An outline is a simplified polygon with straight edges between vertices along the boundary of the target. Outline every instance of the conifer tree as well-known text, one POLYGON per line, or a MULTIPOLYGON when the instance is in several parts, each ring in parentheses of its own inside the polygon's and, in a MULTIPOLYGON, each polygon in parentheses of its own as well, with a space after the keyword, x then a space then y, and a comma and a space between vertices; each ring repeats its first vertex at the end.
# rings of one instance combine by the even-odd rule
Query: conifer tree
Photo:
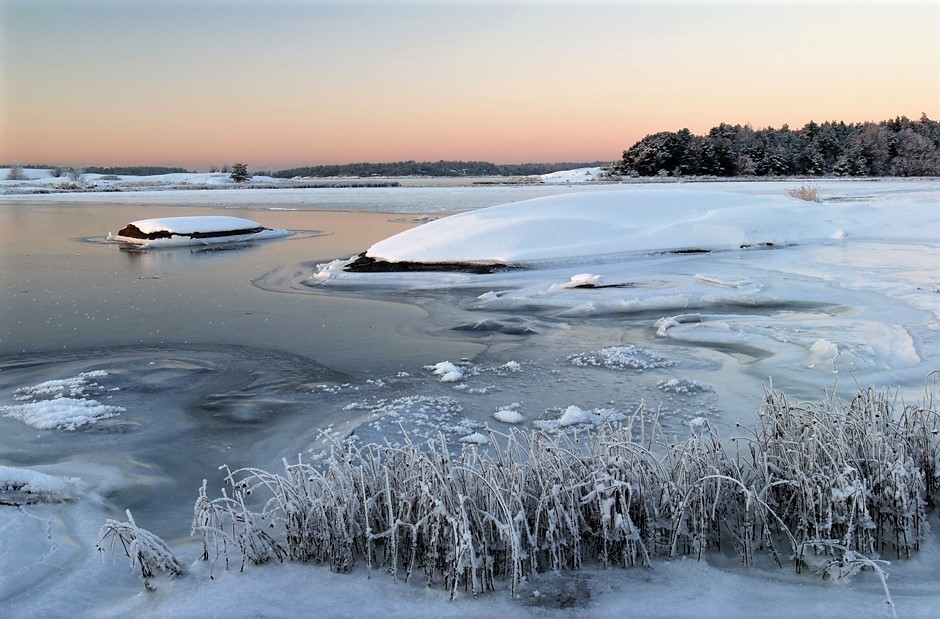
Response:
POLYGON ((251 179, 252 175, 249 173, 247 165, 241 162, 232 164, 232 171, 230 177, 235 183, 244 183, 251 179))

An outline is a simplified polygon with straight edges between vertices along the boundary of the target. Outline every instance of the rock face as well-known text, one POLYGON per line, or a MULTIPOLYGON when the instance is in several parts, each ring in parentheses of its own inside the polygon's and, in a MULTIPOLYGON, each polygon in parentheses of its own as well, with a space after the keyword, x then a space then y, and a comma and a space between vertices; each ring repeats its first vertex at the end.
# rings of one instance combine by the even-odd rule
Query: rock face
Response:
POLYGON ((377 260, 368 256, 363 252, 344 269, 349 272, 463 272, 477 274, 487 274, 499 270, 506 270, 512 268, 503 264, 487 264, 452 262, 430 262, 392 261, 377 260))

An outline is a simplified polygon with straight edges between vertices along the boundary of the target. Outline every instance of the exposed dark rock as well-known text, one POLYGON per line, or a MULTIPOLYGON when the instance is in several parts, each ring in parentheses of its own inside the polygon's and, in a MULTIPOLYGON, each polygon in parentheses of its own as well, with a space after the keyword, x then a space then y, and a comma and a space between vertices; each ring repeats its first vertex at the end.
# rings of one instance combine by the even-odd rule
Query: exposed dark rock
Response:
POLYGON ((627 283, 605 284, 601 284, 599 285, 591 283, 585 283, 570 287, 576 289, 593 289, 616 288, 633 288, 637 287, 637 284, 633 282, 625 282, 627 283))
POLYGON ((208 232, 179 233, 161 230, 150 233, 145 233, 132 224, 129 224, 118 232, 118 236, 149 240, 169 238, 176 236, 181 236, 193 238, 212 238, 252 234, 258 233, 269 229, 264 227, 256 227, 243 229, 208 232))
POLYGON ((404 261, 394 262, 377 260, 367 256, 364 251, 355 260, 345 267, 345 271, 352 272, 462 272, 477 274, 486 274, 501 270, 507 270, 513 267, 498 263, 488 264, 452 262, 418 262, 404 261))

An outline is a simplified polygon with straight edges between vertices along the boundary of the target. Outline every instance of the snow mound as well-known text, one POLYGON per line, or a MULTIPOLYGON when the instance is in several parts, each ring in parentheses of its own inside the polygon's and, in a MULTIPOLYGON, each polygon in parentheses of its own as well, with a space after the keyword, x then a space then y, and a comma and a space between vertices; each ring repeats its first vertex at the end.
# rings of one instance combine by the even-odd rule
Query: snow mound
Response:
POLYGON ((625 190, 592 192, 538 198, 466 212, 435 220, 383 240, 367 250, 366 256, 379 261, 400 262, 456 262, 478 264, 509 264, 543 260, 636 252, 733 249, 786 245, 797 239, 831 236, 833 224, 827 225, 800 200, 779 196, 753 196, 731 193, 697 191, 625 190))

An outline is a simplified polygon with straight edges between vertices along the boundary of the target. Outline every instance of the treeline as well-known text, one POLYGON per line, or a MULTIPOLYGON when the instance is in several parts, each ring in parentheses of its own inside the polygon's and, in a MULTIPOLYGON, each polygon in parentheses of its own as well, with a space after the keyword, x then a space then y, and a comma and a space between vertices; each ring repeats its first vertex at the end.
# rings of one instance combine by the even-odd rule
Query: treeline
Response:
POLYGON ((352 176, 359 177, 382 176, 425 176, 448 177, 471 176, 522 176, 537 175, 583 167, 593 167, 610 164, 606 161, 602 162, 574 163, 570 162, 548 163, 500 164, 481 161, 453 161, 419 162, 411 160, 398 162, 376 163, 365 162, 357 163, 321 165, 294 168, 272 172, 271 176, 278 178, 311 177, 333 177, 352 176))
POLYGON ((112 167, 88 166, 84 168, 84 172, 93 174, 114 175, 148 176, 155 175, 179 173, 189 173, 189 171, 183 168, 175 167, 147 166, 128 166, 112 167))
POLYGON ((756 130, 748 126, 723 124, 713 128, 704 136, 693 135, 687 128, 676 132, 662 132, 647 136, 622 153, 622 160, 614 164, 613 171, 626 176, 642 177, 655 176, 783 176, 794 175, 817 176, 940 176, 940 124, 924 115, 916 122, 903 116, 877 123, 810 122, 800 129, 792 130, 786 125, 777 130, 771 127, 756 130))

